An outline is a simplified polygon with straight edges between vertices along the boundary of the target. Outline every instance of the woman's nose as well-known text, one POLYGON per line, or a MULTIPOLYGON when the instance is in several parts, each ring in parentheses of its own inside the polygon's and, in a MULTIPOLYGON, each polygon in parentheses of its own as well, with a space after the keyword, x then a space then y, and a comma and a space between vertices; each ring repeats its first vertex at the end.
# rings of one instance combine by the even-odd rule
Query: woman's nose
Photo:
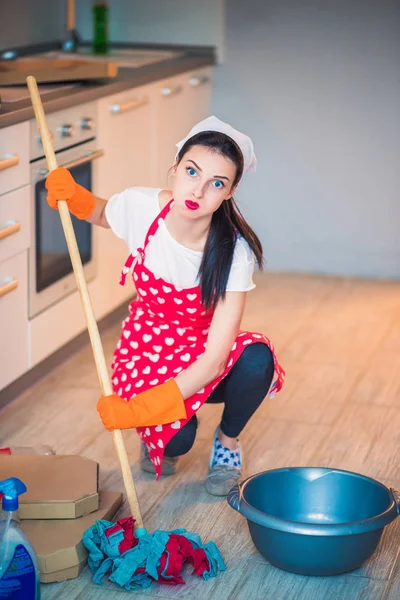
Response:
POLYGON ((203 188, 202 184, 197 184, 193 189, 192 191, 193 195, 197 198, 201 198, 203 194, 203 188))

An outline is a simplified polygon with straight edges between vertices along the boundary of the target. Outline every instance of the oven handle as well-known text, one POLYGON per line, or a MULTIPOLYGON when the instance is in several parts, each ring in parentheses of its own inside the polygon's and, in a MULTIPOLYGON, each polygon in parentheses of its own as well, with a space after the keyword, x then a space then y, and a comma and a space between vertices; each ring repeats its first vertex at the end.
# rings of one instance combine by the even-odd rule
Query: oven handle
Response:
POLYGON ((100 150, 92 151, 88 152, 87 154, 82 157, 68 163, 60 165, 64 167, 65 168, 70 169, 87 163, 104 155, 104 150, 102 149, 98 149, 100 150))
MULTIPOLYGON (((85 164, 104 155, 104 149, 99 149, 99 150, 87 152, 85 155, 77 159, 64 164, 59 165, 65 168, 69 169, 85 164)), ((49 173, 50 172, 46 169, 40 169, 38 172, 39 175, 46 178, 49 173)))

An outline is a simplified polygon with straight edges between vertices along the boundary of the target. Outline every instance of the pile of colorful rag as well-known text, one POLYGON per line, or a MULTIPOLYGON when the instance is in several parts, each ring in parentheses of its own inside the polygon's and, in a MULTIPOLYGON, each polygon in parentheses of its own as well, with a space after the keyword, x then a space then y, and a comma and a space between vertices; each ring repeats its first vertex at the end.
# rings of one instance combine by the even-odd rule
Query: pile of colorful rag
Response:
POLYGON ((161 584, 172 585, 186 584, 181 574, 184 564, 188 563, 193 566, 193 574, 208 579, 217 575, 218 571, 225 571, 226 567, 222 557, 214 542, 202 543, 200 536, 188 532, 184 529, 179 529, 168 532, 159 530, 149 534, 145 531, 140 535, 135 535, 133 517, 126 517, 114 523, 100 519, 84 533, 83 542, 89 552, 88 563, 93 575, 93 582, 100 584, 104 576, 127 590, 148 588, 154 580, 161 584))

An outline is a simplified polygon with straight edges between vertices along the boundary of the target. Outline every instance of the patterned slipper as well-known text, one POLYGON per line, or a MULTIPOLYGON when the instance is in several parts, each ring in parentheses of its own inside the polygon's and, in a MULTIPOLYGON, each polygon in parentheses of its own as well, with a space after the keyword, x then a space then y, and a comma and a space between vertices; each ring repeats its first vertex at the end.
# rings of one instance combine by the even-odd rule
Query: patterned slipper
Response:
POLYGON ((234 451, 225 447, 219 442, 218 437, 219 426, 215 433, 209 463, 209 471, 205 483, 205 490, 212 495, 219 496, 227 496, 229 492, 232 488, 240 479, 242 471, 243 458, 239 440, 237 440, 238 444, 238 448, 234 451))

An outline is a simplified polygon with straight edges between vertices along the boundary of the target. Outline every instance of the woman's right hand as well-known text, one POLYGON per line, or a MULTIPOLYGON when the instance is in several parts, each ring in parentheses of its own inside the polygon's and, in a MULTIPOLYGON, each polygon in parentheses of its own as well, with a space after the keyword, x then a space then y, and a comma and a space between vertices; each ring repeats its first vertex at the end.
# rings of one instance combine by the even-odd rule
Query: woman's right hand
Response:
POLYGON ((57 209, 57 202, 63 200, 67 202, 70 212, 78 218, 83 220, 88 218, 94 210, 96 204, 94 195, 89 191, 77 184, 69 171, 63 167, 58 167, 49 174, 44 185, 48 191, 47 198, 47 202, 52 209, 57 209))

